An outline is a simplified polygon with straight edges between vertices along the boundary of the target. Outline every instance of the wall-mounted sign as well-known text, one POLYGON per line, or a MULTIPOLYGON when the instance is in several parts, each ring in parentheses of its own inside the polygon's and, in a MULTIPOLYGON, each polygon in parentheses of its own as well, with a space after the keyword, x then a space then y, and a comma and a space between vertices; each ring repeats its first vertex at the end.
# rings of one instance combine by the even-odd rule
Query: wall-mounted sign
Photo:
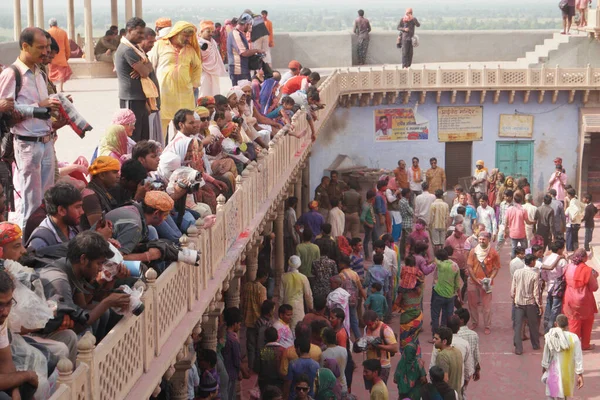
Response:
POLYGON ((439 106, 438 109, 438 140, 441 142, 453 142, 482 140, 483 134, 483 106, 449 107, 439 106))
POLYGON ((394 108, 378 109, 374 110, 375 142, 403 141, 410 140, 427 140, 429 136, 429 124, 428 120, 420 116, 417 112, 417 105, 413 108, 394 108))
POLYGON ((524 138, 531 138, 533 134, 533 127, 534 117, 533 115, 513 114, 500 114, 499 127, 499 137, 524 138))

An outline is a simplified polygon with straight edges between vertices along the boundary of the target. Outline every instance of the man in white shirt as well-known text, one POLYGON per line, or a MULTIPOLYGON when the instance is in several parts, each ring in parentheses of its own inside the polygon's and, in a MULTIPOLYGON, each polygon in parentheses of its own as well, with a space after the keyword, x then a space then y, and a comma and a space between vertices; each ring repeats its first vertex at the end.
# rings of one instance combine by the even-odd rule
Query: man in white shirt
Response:
POLYGON ((414 202, 416 197, 422 193, 423 173, 419 165, 419 159, 416 157, 412 157, 412 166, 407 172, 409 184, 409 187, 411 191, 411 206, 415 207, 414 206, 414 202))
POLYGON ((429 225, 430 221, 430 212, 431 204, 436 200, 436 196, 428 191, 430 185, 426 182, 423 182, 421 186, 423 190, 415 199, 415 206, 414 208, 415 218, 421 218, 425 220, 429 225))
POLYGON ((485 231, 492 234, 492 242, 496 241, 498 230, 495 212, 493 208, 488 205, 488 198, 487 194, 482 194, 479 203, 480 205, 477 209, 477 217, 478 223, 485 225, 485 231))
POLYGON ((332 226, 331 234, 333 238, 337 238, 339 236, 343 236, 345 227, 345 215, 343 211, 338 207, 340 201, 336 198, 332 198, 330 201, 332 207, 328 214, 327 221, 332 226))
POLYGON ((389 128, 389 124, 388 117, 386 116, 381 116, 379 119, 379 124, 380 128, 376 132, 376 136, 377 138, 382 137, 387 137, 391 134, 391 130, 389 128))
MULTIPOLYGON (((533 203, 533 197, 530 193, 525 196, 525 203, 523 207, 527 212, 528 218, 530 221, 534 221, 537 208, 533 203)), ((526 237, 528 242, 528 246, 530 246, 530 242, 533 237, 533 225, 526 224, 525 228, 526 232, 526 237)))

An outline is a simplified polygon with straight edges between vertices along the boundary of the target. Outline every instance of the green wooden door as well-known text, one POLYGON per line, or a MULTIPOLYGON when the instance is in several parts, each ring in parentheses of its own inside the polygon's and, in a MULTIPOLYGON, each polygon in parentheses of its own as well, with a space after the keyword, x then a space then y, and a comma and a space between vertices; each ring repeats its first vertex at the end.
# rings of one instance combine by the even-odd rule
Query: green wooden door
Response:
POLYGON ((499 141, 496 145, 496 167, 507 176, 513 176, 514 178, 525 177, 531 182, 533 159, 533 141, 499 141))

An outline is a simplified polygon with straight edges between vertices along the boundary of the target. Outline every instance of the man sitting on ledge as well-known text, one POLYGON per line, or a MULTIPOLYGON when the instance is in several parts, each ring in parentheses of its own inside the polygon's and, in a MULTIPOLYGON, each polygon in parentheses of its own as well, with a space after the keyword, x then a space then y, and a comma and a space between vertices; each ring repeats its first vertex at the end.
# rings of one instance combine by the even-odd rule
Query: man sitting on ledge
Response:
POLYGON ((114 63, 114 54, 117 49, 118 42, 116 39, 117 34, 113 31, 107 30, 104 37, 99 39, 94 49, 94 54, 97 61, 109 63, 114 63))

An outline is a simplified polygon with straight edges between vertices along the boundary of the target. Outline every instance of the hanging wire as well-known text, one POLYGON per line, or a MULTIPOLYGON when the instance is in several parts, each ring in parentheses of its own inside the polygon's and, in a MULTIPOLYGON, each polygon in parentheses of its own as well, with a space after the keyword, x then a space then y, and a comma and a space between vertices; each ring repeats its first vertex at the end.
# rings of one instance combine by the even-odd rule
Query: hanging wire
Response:
POLYGON ((567 105, 567 103, 562 104, 552 109, 546 111, 540 112, 522 112, 516 109, 514 110, 516 115, 517 114, 535 115, 539 115, 549 113, 554 111, 558 109, 567 105))

